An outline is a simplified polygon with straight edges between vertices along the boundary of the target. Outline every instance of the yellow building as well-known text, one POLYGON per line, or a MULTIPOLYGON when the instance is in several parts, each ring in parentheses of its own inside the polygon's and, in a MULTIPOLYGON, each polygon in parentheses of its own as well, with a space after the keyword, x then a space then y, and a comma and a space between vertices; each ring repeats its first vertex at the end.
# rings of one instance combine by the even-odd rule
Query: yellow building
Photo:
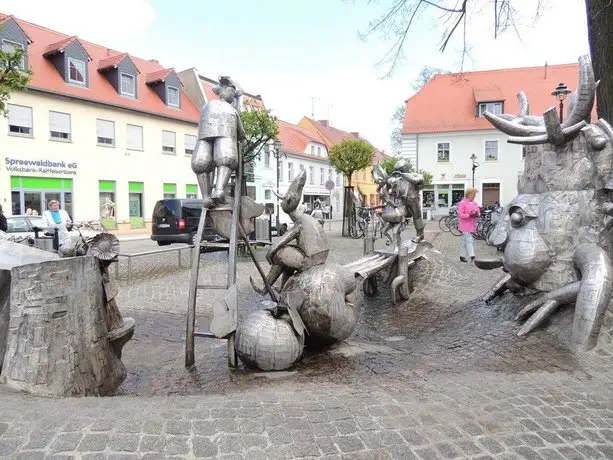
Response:
MULTIPOLYGON (((359 132, 346 132, 330 126, 328 120, 314 120, 307 117, 304 117, 297 125, 303 128, 317 133, 325 140, 328 149, 346 139, 360 139, 359 132)), ((356 172, 352 176, 351 185, 355 187, 361 193, 365 206, 373 206, 379 204, 379 198, 376 192, 376 187, 372 175, 372 166, 356 172)), ((388 157, 377 150, 373 158, 373 165, 377 164, 388 157)), ((346 177, 344 185, 348 185, 346 177)))

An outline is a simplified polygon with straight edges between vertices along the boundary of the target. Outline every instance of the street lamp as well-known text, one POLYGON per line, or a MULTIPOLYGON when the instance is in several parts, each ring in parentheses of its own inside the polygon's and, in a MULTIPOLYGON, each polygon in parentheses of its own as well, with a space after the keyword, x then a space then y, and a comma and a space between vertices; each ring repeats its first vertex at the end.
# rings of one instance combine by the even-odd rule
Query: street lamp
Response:
POLYGON ((281 151, 282 143, 280 140, 276 139, 273 143, 274 151, 273 149, 273 154, 276 160, 276 217, 275 221, 277 236, 281 235, 280 234, 279 203, 279 187, 280 175, 279 158, 282 156, 286 157, 285 153, 281 151))
POLYGON ((563 102, 568 94, 572 92, 565 84, 561 82, 551 94, 551 95, 556 97, 559 101, 559 114, 560 122, 563 123, 563 102))
POLYGON ((479 168, 479 163, 476 161, 477 157, 474 153, 470 156, 470 158, 472 161, 472 186, 474 189, 475 183, 475 171, 478 166, 479 168))

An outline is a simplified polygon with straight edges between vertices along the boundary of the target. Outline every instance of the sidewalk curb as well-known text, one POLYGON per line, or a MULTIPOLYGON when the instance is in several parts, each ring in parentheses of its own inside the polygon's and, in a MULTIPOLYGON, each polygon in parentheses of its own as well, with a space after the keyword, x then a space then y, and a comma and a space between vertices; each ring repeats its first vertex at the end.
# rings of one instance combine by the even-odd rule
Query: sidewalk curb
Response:
POLYGON ((120 242, 125 241, 130 241, 141 240, 150 239, 150 234, 145 234, 147 235, 133 235, 117 236, 117 237, 120 242))

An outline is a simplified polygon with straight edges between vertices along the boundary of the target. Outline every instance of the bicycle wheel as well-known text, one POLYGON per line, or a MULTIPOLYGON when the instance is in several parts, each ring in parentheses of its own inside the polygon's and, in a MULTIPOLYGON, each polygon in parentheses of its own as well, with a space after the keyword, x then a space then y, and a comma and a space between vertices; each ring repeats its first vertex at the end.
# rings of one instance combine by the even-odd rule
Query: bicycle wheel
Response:
POLYGON ((354 224, 349 227, 348 232, 349 236, 354 239, 358 239, 359 237, 358 233, 357 224, 354 224))
POLYGON ((441 230, 445 232, 449 232, 450 230, 446 220, 446 219, 451 216, 444 216, 439 219, 439 226, 441 230))
POLYGON ((474 239, 478 240, 482 240, 483 238, 483 231, 484 221, 480 219, 477 223, 476 227, 475 232, 472 233, 474 239))
POLYGON ((449 225, 450 232, 455 236, 461 236, 462 234, 463 233, 458 229, 459 219, 454 217, 449 225))

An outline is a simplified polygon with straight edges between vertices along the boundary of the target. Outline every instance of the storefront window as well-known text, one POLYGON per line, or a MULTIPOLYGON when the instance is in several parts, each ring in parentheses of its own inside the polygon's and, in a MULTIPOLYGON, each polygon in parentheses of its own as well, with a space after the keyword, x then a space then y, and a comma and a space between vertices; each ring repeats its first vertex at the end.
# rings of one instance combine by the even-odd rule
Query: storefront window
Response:
POLYGON ((437 202, 437 207, 440 208, 445 208, 449 207, 449 185, 438 185, 437 202))
POLYGON ((144 219, 143 200, 144 186, 142 182, 129 182, 129 209, 130 223, 133 228, 140 228, 144 227, 144 219))
POLYGON ((424 189, 423 192, 423 206, 426 208, 432 208, 434 205, 435 200, 435 196, 434 189, 424 189))
POLYGON ((100 218, 102 225, 107 228, 112 229, 116 229, 116 185, 115 181, 101 181, 99 183, 99 196, 100 218))
POLYGON ((72 205, 73 204, 72 193, 72 179, 36 177, 25 177, 13 176, 11 179, 11 211, 13 215, 28 214, 41 215, 48 207, 48 202, 52 200, 57 200, 60 204, 61 209, 65 209, 74 221, 72 205))
POLYGON ((165 183, 163 186, 163 198, 166 199, 172 199, 176 198, 176 184, 165 183))
POLYGON ((187 184, 186 187, 186 198, 196 199, 197 197, 197 185, 189 184, 187 184))
POLYGON ((463 184, 452 184, 452 206, 458 205, 460 201, 464 198, 465 192, 465 185, 463 184))

